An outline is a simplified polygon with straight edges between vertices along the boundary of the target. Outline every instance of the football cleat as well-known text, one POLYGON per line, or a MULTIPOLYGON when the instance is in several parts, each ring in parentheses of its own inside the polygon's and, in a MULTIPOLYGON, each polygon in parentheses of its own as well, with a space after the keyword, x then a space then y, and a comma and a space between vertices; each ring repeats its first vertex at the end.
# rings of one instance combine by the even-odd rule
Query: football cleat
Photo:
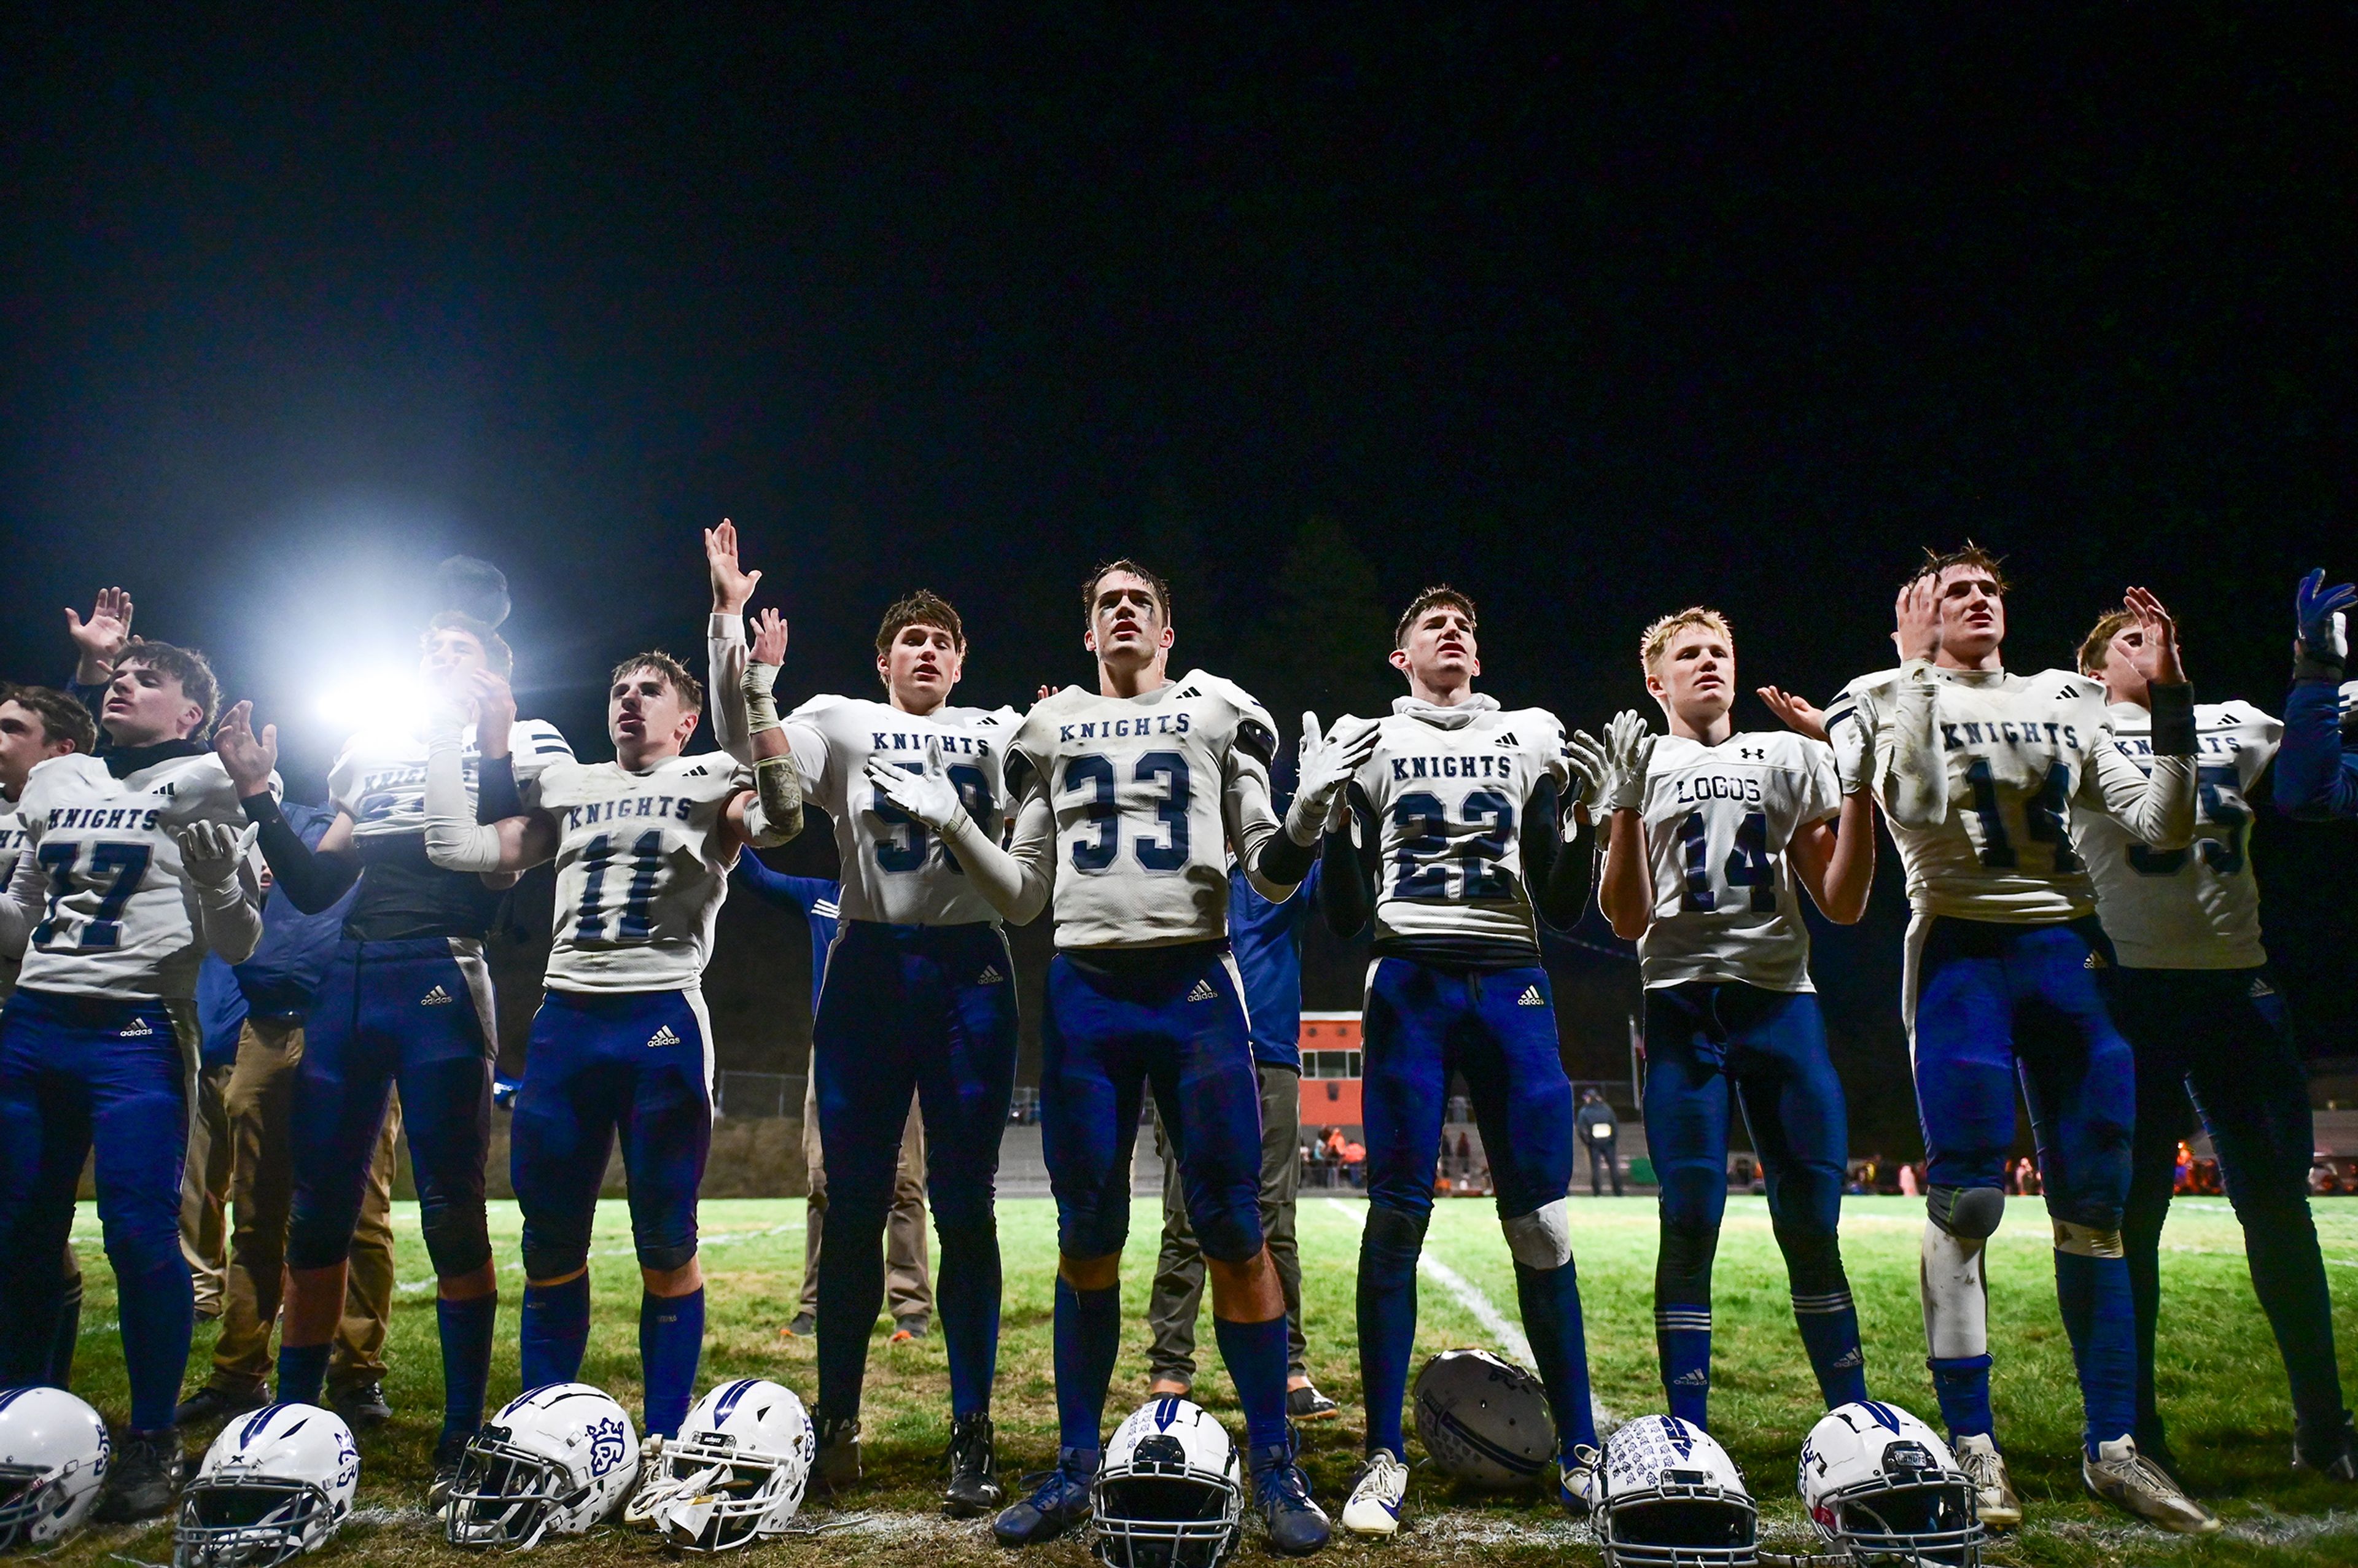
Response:
POLYGON ((208 1384, 179 1402, 175 1411, 175 1424, 184 1427, 200 1425, 261 1410, 272 1402, 265 1390, 258 1388, 243 1393, 229 1390, 208 1384))
POLYGON ((2173 1533, 2208 1536, 2223 1529, 2216 1515, 2190 1497, 2166 1472, 2139 1454, 2133 1439, 2125 1436, 2099 1444, 2094 1456, 2083 1455, 2082 1478, 2091 1493, 2173 1533))
POLYGON ((993 1425, 988 1414, 979 1412, 955 1421, 947 1453, 951 1475, 944 1495, 944 1512, 953 1518, 971 1518, 997 1510, 1005 1504, 1005 1490, 999 1478, 993 1425))
POLYGON ((1331 1522, 1312 1497, 1308 1477, 1295 1462, 1298 1445, 1291 1433, 1286 1444, 1267 1445, 1253 1451, 1251 1470, 1255 1509, 1261 1516, 1271 1550, 1288 1556, 1310 1555, 1326 1545, 1331 1536, 1331 1522))
POLYGON ((109 1475, 114 1451, 103 1422, 88 1404, 65 1390, 45 1387, 25 1387, 0 1392, 0 1551, 51 1545, 74 1532, 91 1515, 109 1475))
POLYGON ((811 1476, 813 1481, 832 1492, 858 1485, 862 1476, 860 1425, 856 1418, 829 1418, 822 1412, 818 1419, 816 1436, 817 1451, 811 1476))
POLYGON ((1003 1509, 993 1520, 992 1534, 1002 1545, 1025 1546, 1051 1540, 1073 1527, 1088 1521, 1091 1516, 1091 1487, 1098 1467, 1096 1452, 1061 1449, 1055 1469, 1025 1476, 1022 1484, 1033 1487, 1030 1494, 1003 1509))
POLYGON ((227 1425, 209 1448, 182 1492, 172 1557, 176 1568, 270 1568, 324 1545, 352 1510, 361 1461, 352 1432, 341 1417, 307 1404, 276 1404, 227 1425))
POLYGON ((2022 1507, 2012 1485, 2004 1456, 1989 1434, 1974 1434, 1956 1437, 1952 1450, 1959 1469, 1969 1477, 1974 1486, 1976 1517, 1989 1530, 2012 1530, 2022 1524, 2022 1507))
POLYGON ((330 1404, 340 1416, 354 1428, 373 1427, 390 1421, 394 1414, 380 1380, 354 1384, 330 1393, 330 1404))
POLYGON ((1353 1534, 1385 1537, 1397 1533, 1404 1503, 1409 1474, 1407 1465, 1389 1450, 1380 1448, 1364 1462, 1341 1514, 1342 1528, 1353 1534))
POLYGON ((1565 1454, 1558 1457, 1556 1495, 1558 1503, 1574 1519, 1586 1519, 1594 1512, 1600 1492, 1603 1454, 1597 1447, 1577 1444, 1565 1454))
POLYGON ((177 1429, 167 1429, 151 1433, 126 1433, 114 1449, 112 1466, 92 1517, 103 1522, 124 1523, 156 1518, 169 1510, 186 1467, 177 1429))
POLYGON ((2327 1479, 2343 1482, 2358 1481, 2358 1426, 2345 1411, 2339 1424, 2312 1433, 2297 1425, 2293 1469, 2313 1471, 2327 1479))
POLYGON ((1310 1384, 1288 1390, 1287 1411, 1288 1418, 1296 1423, 1336 1418, 1341 1411, 1338 1403, 1310 1384))

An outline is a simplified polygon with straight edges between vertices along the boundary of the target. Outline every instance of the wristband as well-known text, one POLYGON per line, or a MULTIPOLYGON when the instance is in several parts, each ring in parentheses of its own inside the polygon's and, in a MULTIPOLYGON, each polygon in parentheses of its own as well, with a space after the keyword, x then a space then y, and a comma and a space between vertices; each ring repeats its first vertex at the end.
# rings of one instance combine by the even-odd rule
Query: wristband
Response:
POLYGON ((749 662, 741 681, 741 687, 747 708, 749 737, 781 727, 773 689, 780 670, 778 665, 749 662))

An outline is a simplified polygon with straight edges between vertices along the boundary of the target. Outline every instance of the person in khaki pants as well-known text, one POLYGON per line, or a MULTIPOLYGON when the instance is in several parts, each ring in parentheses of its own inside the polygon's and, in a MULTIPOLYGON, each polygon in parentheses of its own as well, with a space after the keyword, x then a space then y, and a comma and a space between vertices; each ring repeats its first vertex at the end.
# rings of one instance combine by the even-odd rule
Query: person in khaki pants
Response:
MULTIPOLYGON (((888 1217, 886 1236, 886 1303, 894 1323, 893 1343, 924 1337, 929 1329, 932 1307, 925 1204, 926 1159, 923 1124, 914 1096, 903 1139, 892 1207, 888 1217)), ((806 1227, 806 1269, 796 1314, 787 1332, 795 1336, 809 1336, 815 1329, 820 1249, 827 1204, 825 1173, 816 1101, 816 1073, 806 1075, 803 1141, 809 1183, 806 1227)))
MULTIPOLYGON (((205 1055, 192 1107, 181 1216, 182 1246, 195 1276, 199 1310, 222 1320, 208 1382, 178 1407, 180 1424, 220 1419, 268 1403, 272 1332, 278 1314, 293 1181, 293 1086, 303 1055, 305 1011, 339 935, 348 898, 319 914, 305 914, 274 889, 265 907, 265 936, 252 957, 233 969, 209 958, 198 989, 205 1055)), ((379 1137, 364 1193, 341 1320, 330 1352, 330 1402, 354 1426, 388 1420, 382 1357, 394 1283, 393 1240, 389 1219, 393 1160, 400 1122, 398 1100, 393 1100, 379 1137)), ((290 804, 282 808, 299 835, 314 844, 333 817, 320 809, 290 804)))

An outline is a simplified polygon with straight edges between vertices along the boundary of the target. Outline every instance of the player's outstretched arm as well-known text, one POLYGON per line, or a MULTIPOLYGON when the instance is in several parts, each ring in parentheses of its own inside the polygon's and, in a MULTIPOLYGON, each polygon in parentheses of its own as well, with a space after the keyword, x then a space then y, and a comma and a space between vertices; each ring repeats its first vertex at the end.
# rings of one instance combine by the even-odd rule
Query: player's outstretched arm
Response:
POLYGON ((112 676, 114 662, 129 641, 134 607, 130 594, 117 586, 100 590, 91 615, 86 621, 70 608, 65 610, 69 635, 78 651, 74 684, 84 687, 104 685, 112 676))
POLYGON ((237 965, 252 956, 264 933, 259 891, 246 867, 246 850, 252 841, 236 828, 222 822, 198 821, 180 829, 176 836, 181 853, 182 868, 197 903, 199 933, 208 947, 226 963, 237 965))
POLYGON ((2149 774, 2120 752, 2108 729, 2098 733, 2078 791, 2079 804, 2112 815, 2131 834, 2154 849, 2167 851, 2190 844, 2196 821, 2197 733, 2192 693, 2180 663, 2174 622, 2153 595, 2139 587, 2129 589, 2124 605, 2145 633, 2138 647, 2127 654, 2148 683, 2154 765, 2149 774))
POLYGON ((740 691, 755 783, 754 790, 731 800, 724 819, 740 842, 765 848, 782 845, 799 836, 804 825, 803 776, 775 708, 773 688, 787 643, 787 627, 779 611, 770 607, 756 619, 756 633, 740 691))
POLYGON ((2347 619, 2358 604, 2358 588, 2347 583, 2328 588, 2320 568, 2304 577, 2296 589, 2297 635, 2292 682, 2286 707, 2282 741, 2276 764, 2275 798, 2280 811, 2304 818, 2358 816, 2358 755, 2341 742, 2339 688, 2347 670, 2347 619))
POLYGON ((1022 796, 1010 848, 1003 849, 975 820, 944 770, 937 741, 929 738, 924 770, 912 773, 871 755, 864 770, 864 780, 885 799, 940 838, 957 858, 976 889, 1008 923, 1022 925, 1036 917, 1050 892, 1054 832, 1053 807, 1036 773, 1022 796))
POLYGON ((704 546, 712 593, 708 632, 708 688, 712 695, 714 743, 741 762, 750 762, 748 717, 740 696, 748 656, 744 612, 763 572, 744 569, 741 564, 737 529, 726 517, 718 527, 704 531, 704 546))
POLYGON ((1933 828, 1947 820, 1947 767, 1936 740, 1938 680, 1930 665, 1940 648, 1940 610, 1937 579, 1921 576, 1902 589, 1896 606, 1894 640, 1903 662, 1903 673, 1893 699, 1888 746, 1877 746, 1877 781, 1885 808, 1895 823, 1919 828, 1933 828))
POLYGON ((275 724, 254 730, 252 702, 241 701, 230 707, 214 731, 214 751, 229 775, 245 817, 256 829, 258 845, 276 884, 300 912, 316 914, 330 908, 357 881, 362 866, 352 846, 352 818, 340 810, 316 849, 306 844, 283 814, 271 784, 278 752, 275 724))
MULTIPOLYGON (((430 719, 425 799, 427 820, 424 837, 428 860, 445 870, 487 875, 516 873, 552 859, 559 835, 546 814, 535 811, 486 824, 474 821, 464 784, 462 728, 466 710, 445 701, 430 719)), ((480 744, 486 739, 504 753, 506 738, 490 687, 506 686, 495 674, 478 670, 471 676, 480 744)), ((512 705, 504 712, 512 719, 512 705)))

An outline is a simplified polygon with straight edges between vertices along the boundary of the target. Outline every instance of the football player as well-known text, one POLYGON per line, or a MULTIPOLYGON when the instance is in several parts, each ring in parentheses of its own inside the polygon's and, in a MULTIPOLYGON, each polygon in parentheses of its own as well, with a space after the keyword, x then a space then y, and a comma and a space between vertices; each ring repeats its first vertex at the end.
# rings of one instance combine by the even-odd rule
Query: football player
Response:
POLYGON ((2353 687, 2343 685, 2348 650, 2348 618, 2358 602, 2358 589, 2348 583, 2327 588, 2321 568, 2308 574, 2297 587, 2295 662, 2284 723, 2283 747, 2274 787, 2278 808, 2299 816, 2358 817, 2358 749, 2336 732, 2352 716, 2353 687))
MULTIPOLYGON (((1212 1285, 1216 1336, 1245 1412, 1255 1502, 1276 1551, 1304 1554, 1324 1546, 1330 1530, 1298 1466, 1287 1410, 1288 1321, 1281 1285, 1260 1227, 1260 1101, 1238 977, 1227 947, 1228 846, 1263 896, 1282 902, 1310 871, 1321 825, 1371 740, 1353 749, 1314 745, 1293 808, 1282 824, 1271 807, 1268 771, 1276 729, 1262 707, 1233 684, 1196 669, 1175 680, 1166 671, 1174 636, 1168 585, 1143 566, 1119 559, 1084 582, 1085 642, 1098 666, 1096 690, 1067 687, 1033 708, 1013 743, 1010 784, 1021 803, 1010 853, 965 808, 954 780, 937 764, 914 773, 875 760, 867 775, 888 800, 938 834, 1005 919, 1028 921, 1054 892, 1058 951, 1050 967, 1042 1033, 1044 1148, 1060 1215, 1054 1345, 1060 1433, 1059 1461, 1038 1488, 998 1515, 993 1531, 1011 1546, 1044 1541, 1086 1519, 1102 1446, 1102 1411, 1120 1336, 1120 1262, 1130 1216, 1130 1161, 1148 1082, 1174 1149, 1212 1285)), ((893 1143, 884 1137, 875 1157, 889 1162, 893 1143)))
MULTIPOLYGON (((941 1255, 936 1294, 950 1370, 952 1428, 946 1506, 957 1518, 990 1512, 1004 1502, 990 1417, 1002 1289, 994 1196, 1001 1139, 1011 1098, 1019 1039, 1013 962, 997 914, 939 832, 894 805, 870 776, 878 771, 929 770, 947 782, 977 831, 997 847, 1007 797, 1005 754, 1017 715, 951 705, 967 651, 961 621, 948 600, 922 589, 888 608, 874 643, 882 698, 817 697, 796 708, 784 723, 806 792, 834 821, 840 865, 839 930, 826 964, 811 1050, 828 1204, 817 1306, 818 1478, 838 1488, 860 1479, 859 1417, 869 1340, 885 1297, 883 1246, 913 1092, 925 1130, 927 1184, 941 1255)), ((712 535, 715 680, 743 655, 736 608, 756 574, 736 572, 734 530, 726 522, 712 535)))
MULTIPOLYGON (((1347 938, 1373 921, 1375 935, 1364 1010, 1364 1111, 1369 1207, 1357 1260, 1357 1333, 1367 1419, 1366 1459, 1342 1518, 1355 1534, 1395 1532, 1407 1483, 1402 1413, 1417 1316, 1416 1271, 1429 1216, 1451 1076, 1465 1076, 1495 1183, 1497 1210, 1512 1256, 1520 1311, 1556 1423, 1559 1500, 1585 1515, 1599 1459, 1566 1197, 1576 1150, 1574 1094, 1563 1067, 1549 979, 1541 964, 1538 920, 1569 927, 1586 903, 1593 856, 1587 822, 1568 810, 1569 750, 1561 721, 1540 708, 1508 710, 1472 686, 1480 673, 1475 603, 1443 585, 1423 590, 1399 619, 1390 660, 1410 688, 1382 720, 1338 719, 1333 739, 1357 733, 1372 742, 1347 787, 1347 816, 1323 842, 1321 904, 1333 932, 1347 938)), ((1584 780, 1599 776, 1602 759, 1584 750, 1584 780)))
MULTIPOLYGON (((498 1298, 483 1195, 496 1026, 482 938, 496 918, 502 892, 479 877, 434 866, 425 850, 427 736, 409 723, 392 723, 352 736, 331 767, 328 786, 338 817, 311 849, 258 786, 276 761, 276 726, 254 730, 249 704, 227 714, 215 740, 278 884, 304 913, 325 911, 359 881, 338 949, 317 989, 295 1091, 293 1121, 309 1134, 297 1141, 276 1399, 318 1404, 346 1293, 350 1249, 390 1091, 397 1082, 427 1247, 438 1279, 437 1314, 444 1378, 445 1416, 434 1454, 436 1504, 483 1414, 498 1298)), ((506 613, 505 584, 493 568, 456 557, 471 578, 469 608, 437 613, 421 637, 420 683, 438 693, 457 689, 478 669, 510 677, 514 654, 494 628, 506 613)), ((464 734, 460 756, 486 821, 519 812, 518 786, 571 753, 558 730, 543 720, 523 720, 503 738, 509 750, 480 749, 464 734)))
POLYGON ((192 1332, 192 1285, 178 1233, 189 1071, 198 1049, 193 988, 206 949, 233 963, 249 956, 262 933, 257 886, 244 864, 235 790, 203 741, 218 708, 218 682, 202 654, 166 643, 135 641, 114 656, 101 719, 113 746, 103 758, 78 750, 34 763, 16 804, 27 838, 0 910, 0 952, 22 956, 17 983, 0 1025, 0 1385, 42 1382, 51 1363, 65 1252, 82 1163, 94 1146, 108 1256, 115 1271, 132 1420, 115 1455, 99 1516, 117 1521, 149 1518, 168 1509, 183 1466, 173 1413, 192 1332))
POLYGON ((1711 1276, 1725 1203, 1728 1132, 1740 1114, 1763 1168, 1773 1231, 1785 1259, 1795 1320, 1828 1409, 1867 1399, 1857 1318, 1841 1257, 1837 1227, 1848 1150, 1845 1105, 1811 977, 1801 889, 1834 922, 1852 925, 1863 915, 1875 869, 1872 797, 1861 787, 1842 795, 1828 745, 1792 732, 1737 732, 1733 717, 1736 669, 1731 629, 1719 611, 1697 606, 1658 620, 1645 631, 1640 652, 1647 687, 1664 711, 1670 733, 1655 739, 1634 712, 1617 717, 1606 741, 1616 762, 1600 903, 1617 935, 1639 944, 1645 995, 1645 1130, 1660 1184, 1660 1233, 1655 1277, 1655 1325, 1662 1380, 1671 1415, 1706 1428, 1712 1336, 1711 1276))
MULTIPOLYGON (((519 1352, 525 1390, 576 1380, 590 1328, 588 1264, 600 1185, 619 1135, 644 1290, 640 1320, 644 1430, 656 1439, 675 1437, 691 1402, 704 1325, 703 1280, 697 1256, 697 1196, 710 1142, 712 1038, 699 987, 731 866, 745 845, 784 843, 801 830, 801 791, 767 694, 785 650, 786 626, 773 609, 761 619, 750 665, 752 770, 721 754, 683 755, 705 705, 701 684, 667 654, 647 651, 622 661, 609 677, 609 732, 617 754, 611 763, 552 762, 528 789, 525 811, 487 826, 471 821, 456 708, 429 733, 426 844, 432 863, 449 871, 508 876, 555 860, 554 938, 513 1119, 512 1177, 524 1221, 525 1297, 519 1352)), ((469 677, 477 745, 492 755, 504 752, 514 704, 503 678, 485 669, 469 677)))
MULTIPOLYGON (((2344 1481, 2358 1481, 2358 1438, 2342 1400, 2326 1273, 2307 1196, 2314 1145, 2307 1076, 2262 945, 2258 892, 2248 852, 2251 816, 2245 795, 2275 753, 2283 729, 2275 719, 2240 701, 2196 707, 2198 781, 2195 838, 2188 848, 2157 852, 2103 814, 2074 814, 2074 843, 2094 883, 2099 916, 2117 959, 2109 978, 2114 1016, 2136 1052, 2136 1104, 2130 1185, 2124 1230, 2136 1327, 2136 1440, 2139 1452, 2175 1471, 2155 1397, 2153 1356, 2159 1302, 2158 1256, 2190 1094, 2212 1141, 2228 1195, 2244 1231, 2247 1265, 2289 1376, 2296 1422, 2295 1464, 2344 1481)), ((2148 632, 2125 609, 2101 617, 2081 646, 2080 669, 2104 685, 2115 741, 2133 762, 2151 755, 2156 720, 2147 678, 2137 659, 2148 632)))
POLYGON ((2021 1511, 1992 1432, 1984 1252, 2004 1213, 2003 1165, 2014 1133, 2017 1077, 2030 1109, 2046 1205, 2054 1223, 2056 1286, 2085 1406, 2082 1478, 2095 1494, 2169 1529, 2202 1532, 2217 1522, 2136 1449, 2134 1312, 2120 1230, 2128 1185, 2135 1087, 2131 1050, 2114 1026, 2097 981, 2110 961, 2085 867, 2070 840, 2074 807, 2108 813, 2158 853, 2185 847, 2193 829, 2195 779, 2193 710, 2169 618, 2151 594, 2131 589, 2125 605, 2147 633, 2134 657, 2149 684, 2154 716, 2151 778, 2112 740, 2101 686, 2070 671, 2016 676, 2001 664, 2006 585, 1993 557, 1971 546, 1928 560, 1901 588, 1895 609, 1900 667, 1854 680, 1825 715, 1844 791, 1868 780, 1902 853, 1913 912, 1905 949, 1903 1006, 1927 1150, 1929 1219, 1921 1245, 1924 1306, 1935 1390, 1962 1467, 1975 1478, 1981 1519, 1993 1529, 2017 1525, 2021 1511))

